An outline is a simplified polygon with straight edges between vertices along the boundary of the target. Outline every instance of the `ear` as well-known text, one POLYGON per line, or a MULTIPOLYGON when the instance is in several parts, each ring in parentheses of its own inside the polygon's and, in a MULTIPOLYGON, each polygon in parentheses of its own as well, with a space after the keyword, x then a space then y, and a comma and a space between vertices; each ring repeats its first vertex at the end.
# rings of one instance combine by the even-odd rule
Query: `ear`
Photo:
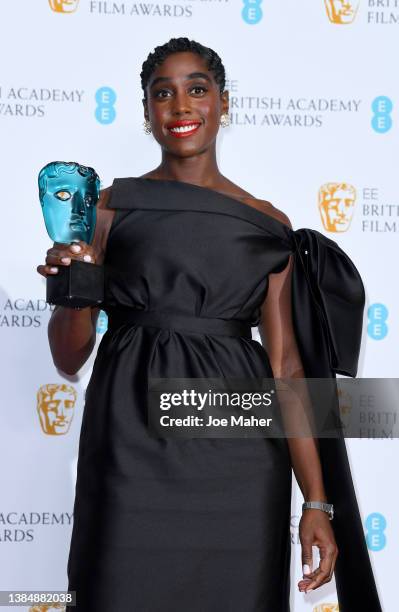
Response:
POLYGON ((230 91, 226 90, 221 94, 222 106, 222 111, 223 115, 224 113, 228 114, 229 110, 229 92, 230 91))
POLYGON ((144 111, 144 117, 147 121, 149 118, 147 102, 145 98, 142 98, 142 100, 144 111))

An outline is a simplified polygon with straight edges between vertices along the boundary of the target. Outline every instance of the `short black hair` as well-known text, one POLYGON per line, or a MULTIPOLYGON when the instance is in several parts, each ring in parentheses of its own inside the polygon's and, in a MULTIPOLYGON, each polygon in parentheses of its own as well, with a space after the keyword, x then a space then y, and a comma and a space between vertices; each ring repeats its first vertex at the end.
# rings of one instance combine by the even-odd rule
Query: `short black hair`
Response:
POLYGON ((184 37, 172 38, 165 44, 155 47, 153 52, 150 52, 147 58, 142 65, 142 70, 140 74, 141 80, 141 84, 144 94, 146 100, 146 88, 150 78, 155 69, 159 65, 170 55, 177 52, 191 52, 196 53, 202 57, 207 63, 208 70, 212 72, 216 82, 219 86, 221 94, 224 90, 225 86, 225 69, 220 57, 213 49, 206 47, 195 41, 184 37))

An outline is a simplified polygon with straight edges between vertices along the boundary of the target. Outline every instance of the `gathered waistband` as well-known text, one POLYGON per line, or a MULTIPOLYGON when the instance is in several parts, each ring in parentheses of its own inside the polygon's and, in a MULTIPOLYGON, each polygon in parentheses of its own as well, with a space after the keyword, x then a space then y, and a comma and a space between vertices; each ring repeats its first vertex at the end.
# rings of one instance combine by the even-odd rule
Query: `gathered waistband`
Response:
POLYGON ((113 331, 123 325, 130 324, 138 324, 153 327, 168 329, 184 330, 208 334, 246 337, 252 339, 251 326, 249 322, 236 319, 224 319, 203 317, 184 315, 158 311, 149 311, 139 310, 129 307, 118 306, 106 310, 108 317, 108 330, 113 331))

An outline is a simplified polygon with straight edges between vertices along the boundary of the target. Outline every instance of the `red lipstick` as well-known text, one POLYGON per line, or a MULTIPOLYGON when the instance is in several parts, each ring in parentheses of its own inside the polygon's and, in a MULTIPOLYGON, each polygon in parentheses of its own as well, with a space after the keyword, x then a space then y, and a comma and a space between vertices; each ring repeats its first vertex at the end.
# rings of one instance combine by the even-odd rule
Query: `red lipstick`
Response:
POLYGON ((180 121, 175 121, 168 124, 167 128, 170 134, 175 137, 180 138, 184 137, 189 136, 198 130, 201 124, 201 122, 194 120, 178 120, 180 121))

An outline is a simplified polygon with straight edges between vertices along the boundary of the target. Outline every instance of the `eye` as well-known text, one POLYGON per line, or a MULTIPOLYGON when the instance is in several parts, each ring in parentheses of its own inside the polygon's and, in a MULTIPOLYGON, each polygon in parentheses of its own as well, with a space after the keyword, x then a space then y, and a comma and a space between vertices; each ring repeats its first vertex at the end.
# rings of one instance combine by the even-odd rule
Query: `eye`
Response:
POLYGON ((157 98, 162 98, 167 96, 159 95, 165 93, 170 93, 169 91, 165 89, 161 89, 154 93, 154 97, 157 98))
POLYGON ((197 90, 203 90, 201 91, 205 92, 209 90, 205 87, 201 85, 196 85, 192 87, 190 91, 197 90))
MULTIPOLYGON (((168 89, 159 89, 154 95, 155 98, 164 98, 167 96, 160 96, 160 94, 165 93, 170 93, 168 89)), ((205 87, 202 85, 195 85, 189 90, 191 91, 194 89, 201 89, 205 92, 208 91, 207 87, 205 87)))
POLYGON ((69 191, 65 191, 61 190, 54 194, 56 198, 62 201, 66 201, 70 199, 71 198, 71 194, 69 191))

